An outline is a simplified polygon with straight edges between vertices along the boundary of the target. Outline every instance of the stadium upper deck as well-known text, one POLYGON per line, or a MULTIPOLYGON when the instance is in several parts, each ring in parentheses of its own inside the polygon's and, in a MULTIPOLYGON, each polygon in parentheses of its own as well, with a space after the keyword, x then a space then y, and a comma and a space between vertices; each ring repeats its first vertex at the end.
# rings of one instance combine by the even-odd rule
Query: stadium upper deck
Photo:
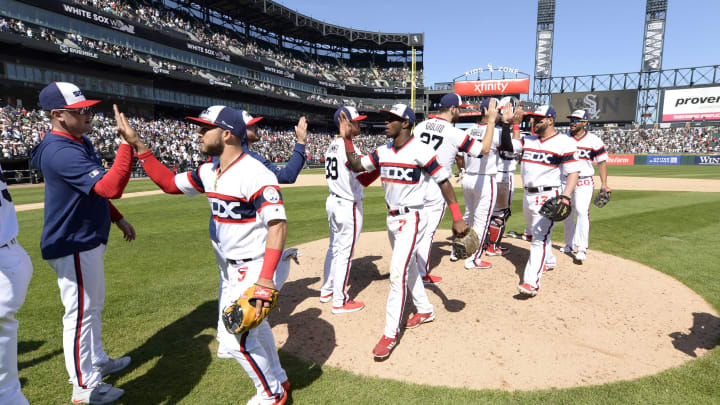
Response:
POLYGON ((303 16, 272 2, 243 1, 243 17, 235 15, 236 1, 231 9, 226 2, 206 2, 203 10, 192 4, 185 6, 169 1, 164 2, 83 0, 50 2, 34 0, 0 0, 0 41, 10 45, 5 48, 15 59, 2 65, 2 92, 34 101, 33 91, 52 80, 76 81, 91 92, 139 101, 136 112, 148 114, 155 108, 197 108, 216 103, 232 105, 272 117, 291 119, 301 114, 326 118, 329 109, 341 104, 352 104, 370 112, 409 97, 411 46, 417 50, 419 70, 417 88, 422 88, 422 34, 389 34, 353 30, 328 24, 303 16))

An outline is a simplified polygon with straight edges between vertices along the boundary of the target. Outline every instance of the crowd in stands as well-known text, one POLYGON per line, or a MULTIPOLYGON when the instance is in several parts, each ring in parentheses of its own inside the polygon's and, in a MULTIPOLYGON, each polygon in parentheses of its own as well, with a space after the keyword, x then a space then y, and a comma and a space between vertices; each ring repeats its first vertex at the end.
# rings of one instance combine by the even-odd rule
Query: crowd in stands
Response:
MULTIPOLYGON (((720 153, 720 131, 716 128, 695 127, 691 128, 637 129, 597 129, 593 130, 606 144, 611 154, 677 154, 681 153, 704 154, 720 153)), ((199 150, 194 127, 176 119, 161 119, 149 120, 133 117, 130 121, 158 156, 167 164, 183 170, 195 166, 206 159, 199 150)), ((34 146, 38 144, 49 127, 49 120, 42 111, 6 106, 0 108, 0 158, 27 158, 34 146)), ((280 163, 288 160, 292 153, 295 142, 294 127, 265 126, 261 121, 260 126, 261 140, 250 147, 273 162, 280 163)), ((100 155, 111 160, 118 145, 113 117, 97 114, 94 118, 94 130, 88 135, 100 155)), ((325 152, 335 133, 327 129, 314 129, 310 127, 306 149, 309 164, 322 164, 325 152)), ((357 137, 356 143, 361 151, 370 151, 388 141, 380 129, 370 129, 371 133, 357 137)))
POLYGON ((629 130, 611 130, 607 129, 594 131, 605 143, 614 154, 647 154, 688 153, 707 154, 720 152, 720 133, 717 128, 699 127, 692 128, 668 128, 629 130))
MULTIPOLYGON (((200 152, 195 126, 173 119, 162 119, 148 120, 141 118, 128 118, 131 124, 145 140, 148 145, 165 164, 178 170, 184 170, 195 167, 207 158, 200 152)), ((50 129, 50 122, 43 111, 0 106, 0 158, 26 158, 30 156, 30 152, 42 139, 46 131, 50 129)), ((260 126, 261 140, 250 147, 274 163, 286 162, 292 154, 296 139, 293 127, 263 126, 261 121, 260 126)), ((93 120, 93 129, 88 136, 101 158, 111 161, 118 146, 119 139, 116 135, 114 117, 96 114, 93 120)), ((306 154, 310 164, 322 164, 324 160, 324 153, 335 134, 323 130, 314 131, 311 127, 306 144, 306 154)), ((376 134, 359 136, 355 142, 361 150, 371 150, 378 146, 387 142, 386 137, 376 134)))
MULTIPOLYGON (((329 81, 341 82, 346 84, 375 87, 391 87, 408 88, 411 81, 411 73, 408 66, 384 68, 376 66, 347 66, 339 60, 323 61, 311 57, 303 53, 291 53, 268 43, 264 46, 233 29, 212 24, 205 24, 194 16, 179 9, 156 8, 153 3, 147 0, 123 1, 95 0, 73 0, 77 3, 95 8, 154 28, 158 26, 181 33, 190 39, 216 48, 225 52, 254 58, 264 63, 329 81)), ((422 86, 423 73, 419 71, 416 78, 418 86, 422 86)))

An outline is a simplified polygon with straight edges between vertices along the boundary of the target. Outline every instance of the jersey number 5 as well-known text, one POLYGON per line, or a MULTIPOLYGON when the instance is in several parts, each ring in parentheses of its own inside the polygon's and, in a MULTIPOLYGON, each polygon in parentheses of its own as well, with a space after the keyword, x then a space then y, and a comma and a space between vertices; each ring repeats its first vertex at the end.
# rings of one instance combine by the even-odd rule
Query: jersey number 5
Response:
POLYGON ((439 148, 443 141, 443 137, 439 135, 435 134, 431 135, 430 133, 425 132, 420 134, 420 139, 422 142, 427 144, 431 144, 431 140, 434 144, 435 145, 430 145, 436 150, 439 148))
POLYGON ((329 178, 335 181, 338 177, 338 162, 337 158, 333 157, 330 157, 325 160, 326 179, 329 178))

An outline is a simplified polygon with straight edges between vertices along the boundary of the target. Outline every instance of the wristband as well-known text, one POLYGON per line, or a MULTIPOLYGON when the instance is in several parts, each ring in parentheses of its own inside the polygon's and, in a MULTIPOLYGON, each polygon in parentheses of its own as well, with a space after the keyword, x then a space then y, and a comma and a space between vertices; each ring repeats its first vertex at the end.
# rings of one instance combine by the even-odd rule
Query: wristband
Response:
POLYGON ((460 205, 456 202, 449 205, 449 207, 452 217, 453 221, 457 221, 462 220, 462 215, 459 206, 460 205))
POLYGON ((344 139, 345 148, 347 153, 353 153, 355 152, 353 143, 352 143, 351 139, 346 138, 342 138, 344 139))
POLYGON ((520 125, 518 124, 513 124, 512 126, 512 130, 520 130, 520 125))
POLYGON ((262 267, 259 278, 272 280, 278 263, 279 263, 281 257, 282 251, 277 249, 266 248, 262 267))

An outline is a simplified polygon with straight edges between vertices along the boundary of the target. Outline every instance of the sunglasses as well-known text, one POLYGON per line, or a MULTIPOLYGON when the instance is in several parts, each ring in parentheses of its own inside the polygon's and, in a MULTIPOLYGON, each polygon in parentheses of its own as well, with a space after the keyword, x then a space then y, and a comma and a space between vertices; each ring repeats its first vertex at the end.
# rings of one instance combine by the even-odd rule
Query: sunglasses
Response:
POLYGON ((584 121, 578 118, 569 118, 569 123, 576 123, 584 121))
POLYGON ((82 107, 84 108, 74 109, 56 109, 54 110, 61 111, 67 111, 77 113, 83 115, 90 114, 94 114, 92 107, 82 107))

